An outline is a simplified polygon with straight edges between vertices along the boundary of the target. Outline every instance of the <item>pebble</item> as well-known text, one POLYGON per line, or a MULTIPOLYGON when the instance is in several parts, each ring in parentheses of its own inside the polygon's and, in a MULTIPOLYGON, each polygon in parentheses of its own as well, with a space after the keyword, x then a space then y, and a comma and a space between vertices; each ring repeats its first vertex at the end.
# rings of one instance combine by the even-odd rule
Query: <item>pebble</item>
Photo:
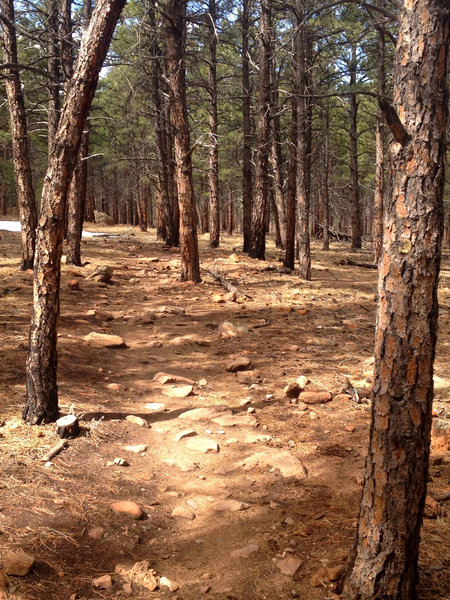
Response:
POLYGON ((324 403, 328 402, 332 400, 332 396, 330 392, 326 391, 308 391, 300 393, 299 397, 299 401, 303 402, 306 404, 313 404, 324 403))
POLYGON ((80 288, 79 281, 77 280, 72 280, 68 281, 67 285, 70 291, 78 291, 80 288))
POLYGON ((356 430, 356 426, 352 424, 351 425, 347 425, 345 428, 346 431, 350 433, 352 433, 356 430))
POLYGON ((95 332, 91 332, 82 339, 92 346, 99 348, 125 348, 126 344, 123 338, 117 335, 112 335, 95 332))
POLYGON ((3 571, 8 575, 20 576, 23 577, 28 575, 35 561, 34 557, 26 553, 21 551, 17 552, 9 551, 6 555, 3 560, 3 571))
POLYGON ((137 503, 130 501, 119 501, 110 505, 111 509, 117 514, 122 514, 130 517, 137 520, 142 518, 144 513, 141 508, 137 503))
POLYGON ((130 466, 128 462, 124 459, 119 457, 116 457, 113 462, 115 465, 120 466, 127 467, 125 466, 130 466))
POLYGON ((245 405, 251 404, 252 400, 251 398, 245 398, 241 400, 240 401, 240 406, 247 406, 245 405))
POLYGON ((243 356, 237 358, 232 361, 226 366, 226 370, 229 372, 235 373, 239 371, 244 371, 251 370, 252 366, 252 361, 247 357, 243 356))
POLYGON ((160 587, 164 587, 168 588, 170 592, 173 592, 179 589, 180 585, 175 582, 171 580, 166 577, 160 577, 159 582, 160 587))
POLYGON ((141 427, 148 427, 146 420, 141 417, 133 415, 128 415, 125 420, 141 427))
POLYGON ((286 558, 275 561, 277 566, 283 574, 290 576, 294 576, 303 563, 303 561, 299 559, 291 557, 286 558))
POLYGON ((196 515, 195 514, 191 509, 186 507, 186 506, 181 505, 173 509, 171 515, 173 517, 183 518, 186 519, 191 520, 195 519, 196 515))
POLYGON ((147 403, 143 406, 147 409, 154 412, 162 412, 166 410, 166 405, 163 403, 147 403))
POLYGON ((93 318, 94 320, 102 322, 114 320, 114 316, 112 314, 92 309, 87 312, 87 316, 93 318))
POLYGON ((112 579, 110 575, 104 575, 92 580, 92 582, 93 586, 97 589, 105 590, 109 590, 112 589, 113 583, 112 584, 112 579))
POLYGON ((158 372, 153 376, 153 381, 154 381, 163 385, 166 384, 176 384, 181 383, 190 385, 194 385, 195 381, 191 379, 181 376, 170 374, 163 372, 158 372))
POLYGON ((304 389, 310 381, 309 378, 303 375, 301 376, 299 376, 296 381, 301 388, 304 389))
POLYGON ((334 399, 335 400, 339 402, 349 402, 352 398, 351 394, 341 393, 335 396, 334 399))
POLYGON ((249 407, 247 410, 247 412, 251 414, 256 412, 256 409, 253 407, 249 407))
POLYGON ((144 444, 140 444, 142 445, 129 446, 125 446, 124 449, 124 450, 135 453, 140 453, 144 452, 148 449, 148 445, 144 444))
POLYGON ((310 421, 311 420, 318 420, 319 418, 319 417, 318 413, 314 411, 310 411, 309 414, 310 421))

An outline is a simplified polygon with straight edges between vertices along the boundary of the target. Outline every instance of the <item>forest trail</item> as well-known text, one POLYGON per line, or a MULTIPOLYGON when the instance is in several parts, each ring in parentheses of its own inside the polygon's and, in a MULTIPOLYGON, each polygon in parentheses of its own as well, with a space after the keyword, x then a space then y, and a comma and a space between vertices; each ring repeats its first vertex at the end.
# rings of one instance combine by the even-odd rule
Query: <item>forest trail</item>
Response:
MULTIPOLYGON (((35 566, 27 578, 12 577, 13 596, 21 600, 118 598, 198 600, 203 597, 218 600, 321 599, 335 597, 327 568, 341 566, 351 546, 359 503, 369 424, 376 285, 376 271, 337 264, 340 259, 369 260, 369 253, 350 254, 348 244, 335 244, 329 254, 314 248, 313 282, 305 282, 281 269, 280 252, 271 247, 265 262, 250 259, 237 249, 238 239, 226 236, 220 249, 210 250, 201 238, 202 284, 179 283, 179 254, 154 241, 154 232, 144 233, 124 226, 107 228, 119 237, 89 238, 81 245, 86 266, 80 269, 63 265, 59 346, 60 411, 66 415, 73 408, 81 420, 82 434, 47 465, 40 459, 58 441, 53 426, 28 427, 19 419, 25 396, 25 356, 30 313, 32 274, 18 272, 19 234, 1 231, 0 277, 1 375, 1 553, 23 550, 35 557, 35 566), (332 400, 310 405, 313 396, 289 398, 284 388, 300 379, 305 391, 326 390, 332 400), (132 500, 145 514, 137 520, 111 510, 111 503, 132 500), (210 274, 214 267, 242 293, 230 296, 210 274), (113 267, 112 282, 100 283, 88 276, 99 266, 113 267), (122 337, 123 347, 105 348, 93 333, 122 337), (346 394, 349 379, 358 395, 346 394), (237 333, 234 337, 221 337, 220 331, 237 333), (102 577, 98 590, 91 582, 102 577)), ((420 597, 425 600, 450 599, 450 575, 448 502, 441 502, 435 519, 426 519, 422 540, 420 597)), ((440 285, 441 323, 436 363, 435 422, 447 427, 450 421, 450 327, 450 260, 446 253, 440 285)), ((449 454, 438 439, 432 452, 430 494, 433 498, 448 492, 450 483, 449 454)))

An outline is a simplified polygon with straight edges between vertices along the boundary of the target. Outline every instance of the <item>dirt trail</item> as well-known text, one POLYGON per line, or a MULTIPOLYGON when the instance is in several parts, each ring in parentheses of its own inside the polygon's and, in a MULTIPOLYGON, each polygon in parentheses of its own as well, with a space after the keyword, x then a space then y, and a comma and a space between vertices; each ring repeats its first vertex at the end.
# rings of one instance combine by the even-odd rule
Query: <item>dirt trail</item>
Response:
MULTIPOLYGON (((114 572, 117 565, 147 561, 157 578, 166 577, 180 586, 171 593, 166 586, 151 592, 131 580, 131 598, 225 599, 250 600, 302 598, 308 600, 333 597, 331 581, 322 576, 313 588, 311 578, 320 567, 337 566, 345 559, 353 539, 369 425, 376 280, 376 272, 335 264, 350 252, 344 243, 326 254, 314 248, 313 282, 306 283, 280 269, 279 252, 271 247, 267 263, 252 260, 236 250, 240 240, 226 237, 221 249, 210 251, 202 239, 202 285, 179 283, 179 255, 154 241, 154 232, 146 234, 122 227, 110 229, 121 237, 88 240, 83 243, 84 269, 63 266, 59 344, 60 402, 63 415, 73 406, 81 419, 83 433, 47 466, 39 459, 57 441, 52 424, 39 428, 26 427, 19 419, 24 400, 24 365, 30 310, 32 274, 17 272, 19 234, 2 232, 0 320, 2 379, 0 383, 2 494, 0 516, 0 551, 23 550, 37 558, 31 575, 13 579, 14 596, 23 600, 116 598, 129 596, 128 578, 114 572), (310 380, 305 389, 331 391, 333 401, 311 405, 285 397, 284 388, 302 375, 310 380), (122 336, 127 348, 98 348, 83 339, 92 332, 122 336), (111 503, 122 500, 137 502, 146 515, 138 521, 111 511, 111 503), (244 293, 233 300, 208 272, 215 267, 244 293), (112 284, 100 284, 86 277, 98 266, 113 266, 112 284), (237 357, 252 361, 246 371, 235 373, 226 370, 237 357), (94 589, 92 580, 106 574, 112 575, 112 589, 94 589), (237 337, 218 337, 224 320, 239 329, 237 337), (340 394, 347 385, 348 376, 360 400, 340 394), (160 372, 190 380, 163 383, 160 372), (141 426, 127 419, 131 414, 144 420, 141 426), (79 281, 79 290, 69 289, 69 281, 79 281)), ((448 540, 450 525, 442 502, 438 519, 426 521, 423 538, 421 598, 450 598, 448 540)), ((449 419, 449 311, 443 309, 437 358, 435 411, 443 422, 449 419)), ((434 497, 449 490, 449 454, 433 453, 430 492, 434 497)), ((445 259, 440 291, 443 306, 450 305, 449 257, 445 259)), ((351 257, 367 261, 368 253, 351 257)))

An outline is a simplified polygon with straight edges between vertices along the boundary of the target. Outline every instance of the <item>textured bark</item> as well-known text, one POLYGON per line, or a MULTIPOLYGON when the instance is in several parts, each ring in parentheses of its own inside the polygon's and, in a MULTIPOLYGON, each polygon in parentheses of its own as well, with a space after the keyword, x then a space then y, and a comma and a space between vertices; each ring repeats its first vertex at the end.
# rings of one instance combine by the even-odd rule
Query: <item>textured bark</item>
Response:
POLYGON ((59 25, 60 11, 60 5, 59 0, 46 0, 45 11, 46 9, 46 30, 48 35, 47 48, 48 55, 47 64, 49 79, 47 86, 48 90, 48 153, 50 158, 53 147, 61 110, 60 93, 59 89, 61 80, 60 47, 59 39, 60 37, 59 25))
POLYGON ((35 233, 37 222, 37 218, 30 160, 25 107, 18 68, 13 67, 17 64, 17 44, 14 24, 15 20, 14 4, 13 0, 1 0, 0 4, 2 13, 6 18, 2 23, 2 44, 4 61, 11 66, 4 69, 5 81, 10 116, 13 157, 19 213, 21 225, 22 251, 21 270, 33 268, 35 245, 35 233))
POLYGON ((265 260, 266 215, 269 205, 269 169, 271 109, 271 55, 272 39, 271 6, 269 0, 261 0, 260 4, 259 31, 259 86, 257 140, 257 151, 255 175, 255 194, 252 209, 251 238, 249 257, 265 260))
POLYGON ((243 251, 247 253, 250 249, 251 235, 252 201, 252 147, 251 109, 250 69, 249 58, 249 35, 250 25, 249 10, 250 0, 242 0, 242 104, 243 126, 242 170, 243 233, 243 251))
POLYGON ((1 208, 1 214, 3 215, 7 215, 7 203, 8 205, 7 198, 7 187, 5 182, 2 182, 1 189, 1 198, 0 202, 1 208))
POLYGON ((71 176, 75 165, 84 125, 95 90, 99 74, 117 21, 126 0, 98 0, 89 28, 83 37, 76 67, 66 96, 42 190, 40 219, 37 234, 37 250, 34 270, 33 307, 27 363, 27 402, 22 417, 29 423, 37 424, 56 420, 58 415, 57 362, 57 320, 59 309, 60 263, 64 230, 64 218, 66 198, 71 176))
MULTIPOLYGON (((358 159, 358 144, 357 121, 358 104, 356 94, 350 95, 350 127, 349 131, 350 137, 350 178, 351 202, 352 242, 352 248, 357 249, 361 248, 361 230, 362 226, 361 221, 360 194, 358 159)), ((356 82, 357 64, 356 45, 352 46, 352 56, 349 68, 350 74, 350 88, 354 89, 356 82)))
POLYGON ((216 0, 209 0, 209 9, 208 20, 210 32, 209 53, 209 80, 208 84, 209 102, 209 170, 208 174, 210 194, 209 199, 209 222, 210 246, 216 249, 219 245, 220 239, 220 215, 219 192, 219 164, 218 141, 218 123, 217 100, 217 48, 218 38, 216 28, 216 22, 217 18, 216 9, 216 0))
POLYGON ((197 216, 195 204, 190 137, 186 98, 185 53, 186 18, 186 3, 175 0, 167 0, 164 12, 166 40, 167 60, 171 93, 171 117, 174 135, 176 174, 180 222, 181 276, 182 281, 190 280, 197 283, 201 281, 199 261, 197 231, 197 216))
POLYGON ((437 295, 443 215, 445 136, 448 109, 447 76, 450 18, 449 0, 411 0, 404 3, 400 17, 394 76, 394 109, 406 134, 401 143, 395 139, 390 144, 390 186, 384 220, 384 244, 379 266, 378 297, 372 420, 362 499, 355 544, 344 581, 344 598, 354 600, 415 600, 418 571, 418 550, 427 483, 433 391, 433 364, 435 352, 438 309, 437 295))
MULTIPOLYGON (((286 208, 286 249, 284 261, 284 266, 291 269, 295 268, 295 253, 296 197, 297 163, 297 142, 298 122, 297 99, 294 92, 292 95, 292 109, 288 169, 288 178, 286 208)), ((295 55, 295 48, 294 51, 294 61, 296 60, 295 55)))
POLYGON ((274 216, 276 212, 278 222, 278 226, 279 238, 276 245, 285 250, 286 242, 286 210, 284 202, 283 191, 284 184, 283 177, 283 164, 281 148, 281 131, 279 111, 279 102, 278 81, 276 76, 274 60, 272 63, 271 73, 272 79, 272 129, 271 160, 273 176, 274 200, 274 216))
POLYGON ((330 120, 329 105, 327 101, 325 109, 325 132, 322 153, 322 163, 319 178, 319 183, 321 191, 321 209, 322 216, 321 223, 323 235, 323 250, 329 250, 330 237, 329 233, 330 225, 330 213, 329 190, 330 153, 329 148, 330 126, 330 120))
MULTIPOLYGON (((381 108, 378 107, 376 129, 376 162, 375 185, 375 191, 372 226, 372 245, 373 259, 374 263, 378 263, 381 254, 383 239, 383 216, 384 194, 384 172, 385 168, 384 155, 384 118, 381 108)), ((385 96, 385 45, 384 32, 379 28, 378 35, 377 80, 377 93, 381 96, 385 96)))

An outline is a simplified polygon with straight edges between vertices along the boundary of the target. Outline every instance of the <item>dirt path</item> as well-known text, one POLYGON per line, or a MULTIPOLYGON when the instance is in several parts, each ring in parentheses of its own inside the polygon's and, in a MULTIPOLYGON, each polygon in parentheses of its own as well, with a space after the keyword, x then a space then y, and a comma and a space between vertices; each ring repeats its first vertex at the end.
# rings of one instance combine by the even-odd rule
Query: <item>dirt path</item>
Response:
MULTIPOLYGON (((19 419, 24 400, 24 364, 30 309, 32 274, 17 272, 18 234, 2 232, 0 320, 2 379, 0 387, 2 413, 0 551, 23 550, 36 557, 35 567, 27 578, 12 578, 13 596, 23 600, 79 598, 174 598, 192 600, 203 598, 249 600, 301 598, 305 600, 334 597, 326 571, 311 580, 320 568, 340 566, 351 546, 358 506, 369 421, 376 282, 376 272, 335 264, 349 253, 344 244, 327 254, 314 249, 313 283, 306 283, 280 269, 279 252, 271 248, 268 262, 253 261, 238 251, 238 238, 226 238, 221 250, 202 250, 203 283, 197 286, 179 283, 179 256, 154 241, 154 233, 143 234, 129 228, 117 228, 118 238, 90 239, 83 243, 84 258, 90 262, 82 269, 63 266, 59 344, 61 412, 68 413, 72 405, 81 419, 83 433, 48 465, 40 457, 57 442, 53 426, 27 428, 19 419), (311 405, 285 395, 284 388, 299 378, 306 391, 329 391, 333 400, 311 405), (127 347, 103 348, 84 340, 92 332, 122 337, 127 347), (111 510, 111 503, 128 500, 137 503, 145 515, 139 521, 111 510), (233 298, 207 273, 215 267, 244 293, 233 298), (103 284, 87 278, 97 266, 113 266, 112 284, 103 284), (109 573, 113 587, 96 590, 91 581, 109 573), (347 386, 347 375, 359 396, 340 394, 347 386), (246 370, 238 372, 227 370, 236 359, 246 370), (125 570, 141 562, 141 576, 125 570), (180 587, 171 592, 162 576, 180 587), (159 373, 183 378, 165 380, 159 373), (146 588, 139 584, 146 569, 146 588), (233 329, 236 337, 220 337, 233 329)), ((450 598, 448 541, 450 528, 443 501, 436 519, 426 521, 423 538, 421 598, 450 598)), ((449 423, 449 311, 443 308, 436 371, 436 420, 449 423)), ((439 496, 450 489, 449 456, 436 446, 432 458, 431 496, 439 496)), ((447 256, 441 284, 441 305, 450 306, 450 276, 447 256)), ((355 260, 367 260, 369 255, 355 255, 355 260)))

